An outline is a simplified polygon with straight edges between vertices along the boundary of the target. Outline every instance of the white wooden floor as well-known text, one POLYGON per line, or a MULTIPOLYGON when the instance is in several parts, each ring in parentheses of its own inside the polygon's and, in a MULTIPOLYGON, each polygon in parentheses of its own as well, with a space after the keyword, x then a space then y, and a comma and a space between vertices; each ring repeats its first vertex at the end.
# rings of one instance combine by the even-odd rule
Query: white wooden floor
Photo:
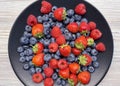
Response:
MULTIPOLYGON (((0 0, 0 86, 23 86, 23 85, 18 79, 14 73, 12 69, 9 61, 8 52, 7 45, 8 47, 8 41, 9 33, 14 22, 17 17, 23 10, 25 8, 35 0, 0 0)), ((120 86, 120 0, 86 0, 96 7, 96 8, 100 10, 100 12, 104 15, 108 22, 111 28, 113 34, 114 42, 114 55, 112 63, 109 71, 104 79, 99 85, 100 86, 120 86)))

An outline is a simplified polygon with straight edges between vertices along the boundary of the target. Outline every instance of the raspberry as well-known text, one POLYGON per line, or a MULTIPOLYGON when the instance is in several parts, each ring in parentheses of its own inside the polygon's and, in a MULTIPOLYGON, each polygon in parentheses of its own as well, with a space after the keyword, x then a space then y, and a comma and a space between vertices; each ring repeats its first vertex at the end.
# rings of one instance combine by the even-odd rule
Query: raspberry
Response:
POLYGON ((59 45, 65 44, 66 43, 65 36, 64 35, 60 35, 56 40, 56 43, 59 45))
POLYGON ((49 46, 49 51, 53 53, 57 51, 58 49, 58 44, 54 42, 55 43, 51 43, 49 46))
POLYGON ((49 66, 54 69, 58 68, 58 60, 55 59, 51 59, 49 63, 49 66))
POLYGON ((43 77, 41 73, 37 73, 32 75, 32 80, 36 83, 40 83, 43 79, 43 77))
POLYGON ((59 37, 62 33, 59 27, 56 26, 52 28, 54 29, 51 30, 51 35, 55 38, 59 37))
POLYGON ((52 78, 46 78, 44 81, 44 86, 53 86, 54 82, 52 78))
POLYGON ((88 23, 88 24, 90 28, 90 30, 96 29, 96 23, 92 21, 88 23))
POLYGON ((80 15, 84 15, 86 12, 86 6, 82 3, 80 4, 78 4, 75 8, 75 12, 80 15))
POLYGON ((51 77, 53 73, 53 69, 49 67, 48 67, 44 69, 44 74, 45 72, 46 77, 51 77))
POLYGON ((68 67, 68 64, 66 60, 62 59, 60 59, 58 63, 59 70, 60 69, 64 69, 68 67))
POLYGON ((36 23, 37 25, 37 20, 35 16, 32 14, 28 16, 27 20, 27 24, 31 26, 35 25, 36 23))
POLYGON ((106 48, 104 44, 105 43, 99 42, 96 46, 96 48, 97 50, 102 52, 106 50, 106 48))

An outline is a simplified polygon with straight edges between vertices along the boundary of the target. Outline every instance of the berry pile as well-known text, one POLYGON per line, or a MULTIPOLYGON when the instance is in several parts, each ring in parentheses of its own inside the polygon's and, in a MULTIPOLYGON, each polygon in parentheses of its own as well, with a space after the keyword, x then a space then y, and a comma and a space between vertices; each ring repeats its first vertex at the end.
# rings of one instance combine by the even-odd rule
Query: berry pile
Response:
POLYGON ((98 53, 103 52, 106 50, 104 43, 100 42, 96 44, 95 41, 101 38, 102 37, 102 33, 97 27, 96 23, 92 21, 88 21, 83 15, 85 15, 86 11, 86 6, 82 3, 78 4, 75 8, 74 10, 70 9, 66 10, 66 9, 67 8, 63 7, 52 6, 52 4, 46 1, 42 1, 41 4, 40 12, 45 15, 37 17, 32 14, 29 15, 27 19, 27 25, 25 26, 25 30, 22 37, 20 39, 21 46, 17 47, 17 51, 20 55, 20 57, 19 61, 24 64, 23 68, 25 69, 23 70, 28 70, 32 77, 33 82, 38 83, 42 83, 40 82, 44 81, 44 86, 52 86, 56 84, 58 86, 65 86, 68 84, 71 86, 76 86, 79 82, 84 85, 89 83, 91 77, 91 73, 92 73, 96 70, 94 69, 99 67, 99 62, 97 62, 97 57, 98 53))

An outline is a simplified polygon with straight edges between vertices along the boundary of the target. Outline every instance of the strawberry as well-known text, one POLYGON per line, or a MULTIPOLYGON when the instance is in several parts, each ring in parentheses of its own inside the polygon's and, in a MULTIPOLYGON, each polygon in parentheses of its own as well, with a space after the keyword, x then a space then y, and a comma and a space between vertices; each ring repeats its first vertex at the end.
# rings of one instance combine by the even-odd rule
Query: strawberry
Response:
POLYGON ((77 76, 74 74, 70 74, 68 81, 68 82, 70 85, 71 86, 76 86, 78 82, 77 76))
POLYGON ((54 69, 58 68, 58 60, 55 59, 51 59, 49 62, 49 66, 54 69))
POLYGON ((75 12, 80 15, 84 15, 86 12, 86 8, 85 4, 82 3, 78 4, 75 8, 75 12))
POLYGON ((62 59, 61 58, 58 62, 58 68, 61 69, 66 69, 68 66, 68 64, 66 60, 62 59))
POLYGON ((92 30, 96 29, 96 23, 92 21, 91 20, 88 24, 90 28, 90 30, 92 30))
POLYGON ((28 16, 27 20, 27 24, 31 26, 35 26, 33 25, 37 24, 37 18, 32 14, 28 16))
POLYGON ((106 48, 104 44, 105 43, 99 42, 96 46, 96 50, 101 51, 102 52, 106 50, 106 48))
POLYGON ((52 68, 48 67, 44 69, 44 74, 45 72, 46 77, 51 77, 53 73, 54 72, 52 68))
POLYGON ((62 45, 66 43, 66 40, 64 35, 60 35, 57 39, 56 37, 56 42, 58 45, 62 45))
POLYGON ((78 73, 80 69, 80 65, 79 64, 74 62, 74 63, 69 64, 69 68, 71 73, 76 74, 78 73))
POLYGON ((81 34, 86 35, 90 30, 90 29, 89 25, 85 22, 81 22, 79 28, 81 29, 79 29, 81 34))
POLYGON ((36 66, 42 66, 44 63, 44 53, 42 53, 35 55, 32 59, 32 63, 36 66))
POLYGON ((69 68, 67 68, 65 69, 59 70, 59 76, 64 79, 68 79, 70 74, 69 68))
POLYGON ((95 29, 91 31, 90 36, 91 37, 95 40, 96 40, 100 38, 101 38, 102 34, 100 30, 99 29, 95 29))
POLYGON ((92 59, 88 54, 84 54, 80 56, 79 55, 78 61, 79 59, 79 64, 84 65, 82 66, 87 66, 91 64, 92 60, 92 59))
POLYGON ((65 57, 69 56, 71 52, 71 47, 69 45, 65 44, 66 45, 61 45, 59 49, 61 55, 65 57))
POLYGON ((58 44, 54 42, 52 43, 50 43, 49 46, 49 51, 53 53, 55 53, 58 49, 58 44))
POLYGON ((80 82, 81 83, 85 85, 89 83, 91 76, 89 72, 85 71, 81 72, 78 74, 78 79, 80 82))
POLYGON ((72 48, 72 53, 77 56, 80 55, 81 52, 82 51, 76 48, 72 48))
POLYGON ((43 77, 41 73, 37 73, 32 75, 32 80, 36 83, 40 83, 43 79, 43 77))
POLYGON ((46 78, 44 81, 44 86, 53 86, 54 82, 52 78, 46 78))
POLYGON ((94 43, 94 39, 90 37, 88 37, 87 40, 87 44, 88 46, 92 46, 94 43))
POLYGON ((71 22, 71 23, 67 25, 67 29, 72 33, 77 33, 79 30, 78 24, 75 22, 71 22))
POLYGON ((64 8, 60 7, 61 8, 57 8, 54 12, 54 18, 58 20, 59 21, 65 20, 66 18, 66 10, 64 8))
POLYGON ((39 42, 40 43, 36 43, 32 48, 33 52, 36 54, 42 53, 42 52, 44 48, 43 44, 39 42))
POLYGON ((51 35, 55 38, 59 37, 62 33, 59 27, 56 26, 52 28, 54 29, 51 30, 51 35))
POLYGON ((42 24, 37 24, 33 26, 32 31, 32 35, 35 37, 39 38, 43 37, 43 34, 44 28, 42 24))
POLYGON ((52 8, 52 4, 46 1, 42 1, 41 3, 41 7, 40 12, 46 14, 50 12, 52 8))
POLYGON ((77 49, 84 50, 87 46, 87 41, 85 37, 86 36, 82 36, 78 37, 75 41, 75 46, 77 49))

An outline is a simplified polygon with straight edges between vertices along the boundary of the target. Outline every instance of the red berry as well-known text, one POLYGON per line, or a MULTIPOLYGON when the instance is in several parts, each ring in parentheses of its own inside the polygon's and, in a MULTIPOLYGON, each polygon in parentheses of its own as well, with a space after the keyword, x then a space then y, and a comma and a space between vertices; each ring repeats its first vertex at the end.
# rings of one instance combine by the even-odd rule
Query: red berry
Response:
POLYGON ((80 55, 81 52, 82 51, 76 48, 72 48, 72 53, 77 56, 80 55))
POLYGON ((79 30, 78 24, 75 22, 73 22, 69 24, 68 23, 67 28, 68 30, 73 33, 77 33, 79 30))
POLYGON ((51 59, 49 63, 49 66, 54 69, 58 68, 58 60, 55 59, 51 59))
POLYGON ((76 85, 78 82, 77 75, 73 74, 70 74, 68 81, 69 84, 75 86, 76 86, 76 85))
POLYGON ((58 44, 54 42, 54 43, 49 44, 49 51, 53 53, 55 53, 58 49, 58 44))
POLYGON ((42 1, 41 5, 42 5, 40 10, 42 14, 43 13, 46 14, 50 12, 52 8, 52 7, 51 3, 50 3, 46 1, 42 1))
POLYGON ((75 12, 80 15, 84 15, 86 12, 86 6, 82 3, 78 4, 75 8, 75 12))
POLYGON ((48 67, 44 69, 44 74, 45 72, 46 77, 51 77, 53 73, 54 72, 52 68, 48 67))
POLYGON ((53 86, 54 82, 52 78, 46 78, 44 81, 44 86, 53 86))
POLYGON ((27 20, 27 24, 31 26, 35 25, 36 23, 37 25, 37 20, 35 16, 31 14, 31 15, 28 16, 27 20))
POLYGON ((59 45, 65 44, 66 42, 65 36, 64 35, 60 35, 56 40, 56 43, 59 45))
POLYGON ((70 74, 69 68, 65 68, 67 69, 63 69, 61 70, 60 68, 59 72, 59 76, 64 79, 68 79, 70 74))
POLYGON ((96 29, 96 23, 92 21, 91 20, 88 24, 90 28, 90 30, 92 30, 96 29))
POLYGON ((51 35, 55 38, 59 37, 62 33, 59 27, 56 26, 52 28, 54 29, 51 30, 51 35))
POLYGON ((100 30, 99 29, 95 29, 91 31, 90 36, 91 37, 95 40, 96 40, 100 38, 101 38, 102 34, 100 30))
POLYGON ((41 73, 37 73, 32 75, 32 80, 36 83, 40 83, 43 79, 43 77, 41 73))
POLYGON ((62 59, 61 58, 58 62, 58 65, 59 69, 64 69, 68 67, 68 64, 66 60, 62 59))
POLYGON ((104 44, 105 43, 99 42, 96 46, 96 48, 97 50, 102 52, 106 50, 106 48, 104 44))

